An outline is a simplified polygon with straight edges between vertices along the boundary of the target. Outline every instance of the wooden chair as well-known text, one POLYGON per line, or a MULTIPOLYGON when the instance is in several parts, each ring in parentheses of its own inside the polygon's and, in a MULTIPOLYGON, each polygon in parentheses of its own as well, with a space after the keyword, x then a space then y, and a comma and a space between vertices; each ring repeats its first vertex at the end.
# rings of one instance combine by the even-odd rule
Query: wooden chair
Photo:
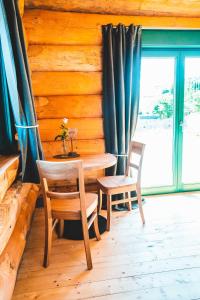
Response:
POLYGON ((134 199, 131 199, 131 191, 136 191, 139 209, 143 224, 145 223, 142 205, 141 190, 141 170, 144 151, 145 145, 135 141, 131 141, 130 146, 126 171, 125 175, 115 176, 110 176, 102 177, 97 179, 98 184, 100 204, 99 205, 99 211, 101 211, 102 199, 102 193, 106 194, 107 200, 107 230, 110 231, 110 227, 112 206, 117 204, 126 203, 128 204, 128 209, 131 210, 131 201, 134 199), (121 194, 119 193, 124 193, 124 199, 120 200, 112 201, 112 195, 121 194), (138 156, 137 162, 132 162, 132 156, 138 156), (135 169, 136 173, 133 177, 133 169, 135 169))
POLYGON ((92 262, 89 241, 89 235, 88 231, 91 225, 94 224, 94 229, 97 240, 101 239, 98 228, 97 213, 98 195, 91 193, 85 193, 84 178, 82 165, 82 161, 52 162, 37 160, 37 164, 44 198, 45 222, 45 237, 44 260, 44 267, 47 267, 49 263, 49 257, 51 249, 52 237, 52 232, 54 229, 57 222, 59 221, 60 230, 59 234, 61 237, 64 220, 81 220, 83 233, 85 250, 88 270, 92 269, 92 262), (72 180, 73 178, 78 180, 78 192, 53 192, 49 190, 48 183, 50 181, 72 180))

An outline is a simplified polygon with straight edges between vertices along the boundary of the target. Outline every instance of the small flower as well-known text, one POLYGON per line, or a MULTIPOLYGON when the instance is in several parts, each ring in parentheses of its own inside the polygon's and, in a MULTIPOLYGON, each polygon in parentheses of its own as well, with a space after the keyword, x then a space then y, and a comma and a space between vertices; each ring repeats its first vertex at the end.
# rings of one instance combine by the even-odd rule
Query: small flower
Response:
POLYGON ((68 119, 67 118, 63 118, 63 123, 66 124, 68 123, 68 119))

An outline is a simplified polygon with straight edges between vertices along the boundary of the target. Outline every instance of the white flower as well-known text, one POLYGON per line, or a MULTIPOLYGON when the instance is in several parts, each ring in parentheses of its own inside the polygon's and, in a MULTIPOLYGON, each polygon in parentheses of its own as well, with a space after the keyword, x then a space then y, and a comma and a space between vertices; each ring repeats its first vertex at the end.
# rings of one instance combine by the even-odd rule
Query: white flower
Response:
POLYGON ((68 119, 66 118, 64 118, 63 121, 64 124, 67 124, 68 123, 68 119))

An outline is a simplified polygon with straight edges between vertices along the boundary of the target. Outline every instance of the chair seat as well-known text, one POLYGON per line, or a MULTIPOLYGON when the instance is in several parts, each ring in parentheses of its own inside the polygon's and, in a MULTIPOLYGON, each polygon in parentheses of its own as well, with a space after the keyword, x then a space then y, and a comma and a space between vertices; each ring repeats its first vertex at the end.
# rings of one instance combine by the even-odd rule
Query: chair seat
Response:
POLYGON ((109 176, 98 178, 97 181, 101 189, 104 193, 110 194, 114 194, 126 192, 134 190, 136 186, 136 180, 133 178, 128 176, 122 175, 118 176, 109 176))
MULTIPOLYGON (((58 218, 68 220, 80 220, 81 218, 80 198, 76 198, 72 199, 51 199, 52 217, 54 218, 58 218)), ((85 194, 86 200, 85 199, 86 207, 86 214, 88 218, 93 212, 96 208, 98 204, 98 195, 93 193, 87 193, 85 194)))

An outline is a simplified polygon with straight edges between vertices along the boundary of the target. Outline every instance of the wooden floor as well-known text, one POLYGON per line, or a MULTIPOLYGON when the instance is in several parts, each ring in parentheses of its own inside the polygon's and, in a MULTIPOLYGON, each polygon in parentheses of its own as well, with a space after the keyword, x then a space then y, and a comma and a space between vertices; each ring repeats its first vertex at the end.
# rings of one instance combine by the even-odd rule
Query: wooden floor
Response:
POLYGON ((135 300, 174 300, 178 299, 185 300, 195 300, 200 299, 200 193, 187 193, 165 196, 149 197, 146 201, 144 208, 146 219, 146 226, 142 226, 139 214, 137 209, 131 212, 117 212, 113 213, 111 232, 102 234, 102 241, 91 240, 91 244, 94 267, 92 271, 87 271, 82 241, 73 241, 54 238, 50 266, 46 269, 42 268, 43 245, 43 231, 44 222, 42 209, 37 209, 28 242, 19 273, 13 299, 17 300, 30 299, 60 300, 81 299, 104 299, 108 300, 117 299, 124 300, 128 299, 135 300))

